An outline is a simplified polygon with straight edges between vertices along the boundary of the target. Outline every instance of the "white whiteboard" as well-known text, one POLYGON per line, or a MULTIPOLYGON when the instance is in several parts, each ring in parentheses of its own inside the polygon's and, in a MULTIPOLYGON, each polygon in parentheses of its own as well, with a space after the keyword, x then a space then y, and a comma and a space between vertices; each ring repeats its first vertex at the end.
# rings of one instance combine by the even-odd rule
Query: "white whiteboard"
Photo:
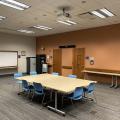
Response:
POLYGON ((17 56, 17 52, 14 52, 10 51, 12 52, 0 51, 0 67, 17 67, 17 61, 18 57, 17 56))

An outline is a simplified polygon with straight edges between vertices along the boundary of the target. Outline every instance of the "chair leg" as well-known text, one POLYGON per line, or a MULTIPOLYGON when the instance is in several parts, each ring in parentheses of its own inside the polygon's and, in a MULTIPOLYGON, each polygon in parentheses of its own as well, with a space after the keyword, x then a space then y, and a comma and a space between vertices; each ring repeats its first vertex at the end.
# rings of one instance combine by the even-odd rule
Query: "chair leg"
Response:
POLYGON ((33 93, 31 100, 32 102, 35 95, 35 93, 33 93))
POLYGON ((71 98, 71 102, 73 106, 73 100, 71 98))
POLYGON ((85 100, 85 102, 88 98, 87 94, 84 92, 83 95, 83 100, 85 100))
POLYGON ((30 92, 31 91, 28 91, 27 98, 29 98, 30 92))
POLYGON ((83 98, 87 98, 86 95, 85 91, 83 94, 83 98))
POLYGON ((90 97, 85 96, 84 98, 95 102, 97 103, 97 100, 94 92, 92 92, 93 97, 92 98, 90 97))
POLYGON ((93 91, 94 100, 97 104, 97 99, 95 93, 93 91))
POLYGON ((18 84, 19 92, 21 92, 22 88, 21 84, 22 85, 21 83, 16 83, 18 84))

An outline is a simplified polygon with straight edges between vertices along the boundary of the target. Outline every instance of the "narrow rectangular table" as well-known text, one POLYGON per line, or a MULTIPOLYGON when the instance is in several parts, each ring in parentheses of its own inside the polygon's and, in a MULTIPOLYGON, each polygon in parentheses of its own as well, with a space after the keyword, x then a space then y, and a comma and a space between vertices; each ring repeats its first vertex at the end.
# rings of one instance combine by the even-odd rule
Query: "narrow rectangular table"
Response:
POLYGON ((37 83, 41 83, 43 87, 54 90, 55 92, 55 108, 50 106, 48 106, 49 109, 53 109, 52 110, 62 114, 63 115, 65 115, 65 112, 58 110, 57 105, 57 93, 59 92, 64 94, 68 94, 73 92, 74 91, 76 87, 86 87, 91 83, 96 83, 96 81, 85 80, 83 79, 71 78, 60 76, 56 76, 49 74, 41 74, 32 76, 27 76, 16 78, 19 80, 25 80, 30 83, 36 82, 37 83))
POLYGON ((81 71, 84 73, 84 79, 86 79, 86 73, 95 74, 107 75, 112 76, 111 85, 110 87, 114 87, 117 88, 118 86, 118 76, 120 76, 120 74, 116 73, 104 72, 94 71, 86 70, 81 71), (115 79, 115 87, 114 84, 114 77, 115 79))

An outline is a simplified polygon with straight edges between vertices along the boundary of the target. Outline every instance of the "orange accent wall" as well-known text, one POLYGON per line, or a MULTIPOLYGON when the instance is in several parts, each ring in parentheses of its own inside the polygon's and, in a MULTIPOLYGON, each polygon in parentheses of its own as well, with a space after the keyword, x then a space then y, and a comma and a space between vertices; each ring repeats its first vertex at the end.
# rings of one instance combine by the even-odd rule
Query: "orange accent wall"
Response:
MULTIPOLYGON (((86 67, 103 69, 120 70, 120 24, 115 24, 117 25, 114 25, 102 27, 95 28, 70 32, 59 34, 52 35, 40 37, 37 37, 37 54, 41 53, 40 47, 45 47, 45 51, 43 51, 47 54, 52 55, 52 51, 54 48, 58 48, 58 46, 63 45, 73 44, 77 46, 79 48, 85 48, 86 53, 86 56, 89 56, 94 57, 95 61, 95 63, 94 65, 90 65, 88 61, 86 59, 85 66, 86 67)), ((67 57, 66 58, 67 60, 67 57)))

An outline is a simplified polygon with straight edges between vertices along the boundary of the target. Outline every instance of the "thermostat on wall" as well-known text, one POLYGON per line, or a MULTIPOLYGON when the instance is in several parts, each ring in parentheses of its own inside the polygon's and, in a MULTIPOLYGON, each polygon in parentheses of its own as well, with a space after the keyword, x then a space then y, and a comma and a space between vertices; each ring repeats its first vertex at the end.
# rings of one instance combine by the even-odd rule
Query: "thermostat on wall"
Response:
POLYGON ((89 59, 90 65, 94 65, 94 57, 90 57, 89 59))

